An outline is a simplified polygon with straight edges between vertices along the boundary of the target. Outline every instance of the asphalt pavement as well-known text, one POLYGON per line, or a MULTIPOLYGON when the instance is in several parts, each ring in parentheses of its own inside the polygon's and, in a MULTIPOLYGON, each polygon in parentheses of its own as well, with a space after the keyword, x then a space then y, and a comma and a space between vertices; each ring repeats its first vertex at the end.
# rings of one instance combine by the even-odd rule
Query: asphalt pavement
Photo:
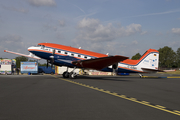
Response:
POLYGON ((180 120, 180 78, 140 78, 136 76, 80 76, 76 79, 65 79, 58 75, 0 75, 0 120, 120 120, 162 120, 180 120))

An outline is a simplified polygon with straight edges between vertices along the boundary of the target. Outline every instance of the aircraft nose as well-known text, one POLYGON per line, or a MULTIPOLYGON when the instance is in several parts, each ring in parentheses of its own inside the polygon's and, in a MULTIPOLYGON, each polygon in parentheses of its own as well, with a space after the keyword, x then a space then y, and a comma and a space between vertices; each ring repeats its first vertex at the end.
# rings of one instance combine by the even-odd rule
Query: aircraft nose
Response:
POLYGON ((28 51, 32 51, 34 47, 30 47, 29 46, 28 51))

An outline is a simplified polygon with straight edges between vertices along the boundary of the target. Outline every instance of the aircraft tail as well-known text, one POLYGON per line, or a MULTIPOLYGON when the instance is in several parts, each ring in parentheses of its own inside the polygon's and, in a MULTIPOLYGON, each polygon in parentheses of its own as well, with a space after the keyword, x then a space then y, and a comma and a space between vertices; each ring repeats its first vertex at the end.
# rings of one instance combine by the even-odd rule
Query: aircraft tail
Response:
POLYGON ((140 67, 144 72, 148 72, 153 71, 151 72, 155 71, 153 72, 157 71, 156 72, 160 70, 158 70, 159 64, 159 52, 157 50, 153 49, 150 49, 146 51, 139 60, 140 61, 138 65, 138 67, 140 67))

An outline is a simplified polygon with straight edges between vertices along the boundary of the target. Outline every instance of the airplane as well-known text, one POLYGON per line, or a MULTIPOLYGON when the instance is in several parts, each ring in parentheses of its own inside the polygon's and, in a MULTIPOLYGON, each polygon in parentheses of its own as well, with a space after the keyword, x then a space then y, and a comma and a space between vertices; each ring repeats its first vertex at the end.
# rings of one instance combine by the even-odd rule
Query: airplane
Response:
POLYGON ((77 74, 73 71, 77 68, 88 69, 92 69, 106 72, 125 73, 139 73, 140 77, 142 77, 141 73, 150 73, 159 71, 158 69, 159 57, 159 53, 158 51, 154 49, 150 49, 145 52, 139 60, 132 60, 127 57, 118 55, 110 56, 106 54, 103 54, 85 50, 72 47, 53 43, 40 43, 36 46, 32 46, 28 48, 29 53, 31 54, 27 55, 19 53, 6 50, 3 51, 6 52, 23 56, 33 58, 38 60, 43 59, 47 60, 47 66, 48 68, 48 63, 51 63, 51 68, 53 66, 52 65, 63 66, 67 66, 67 70, 63 72, 63 77, 66 78, 76 78, 77 74), (68 72, 68 68, 73 68, 72 72, 68 72))

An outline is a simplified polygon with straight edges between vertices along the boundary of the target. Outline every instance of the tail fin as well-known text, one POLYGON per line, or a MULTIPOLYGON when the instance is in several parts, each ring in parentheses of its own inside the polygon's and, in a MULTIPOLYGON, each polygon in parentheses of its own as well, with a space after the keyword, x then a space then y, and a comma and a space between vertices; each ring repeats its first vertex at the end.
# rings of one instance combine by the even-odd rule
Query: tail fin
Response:
POLYGON ((147 72, 152 71, 158 71, 159 61, 159 52, 157 50, 153 49, 149 49, 149 51, 148 49, 140 59, 139 61, 140 61, 138 66, 144 71, 149 71, 147 72))

